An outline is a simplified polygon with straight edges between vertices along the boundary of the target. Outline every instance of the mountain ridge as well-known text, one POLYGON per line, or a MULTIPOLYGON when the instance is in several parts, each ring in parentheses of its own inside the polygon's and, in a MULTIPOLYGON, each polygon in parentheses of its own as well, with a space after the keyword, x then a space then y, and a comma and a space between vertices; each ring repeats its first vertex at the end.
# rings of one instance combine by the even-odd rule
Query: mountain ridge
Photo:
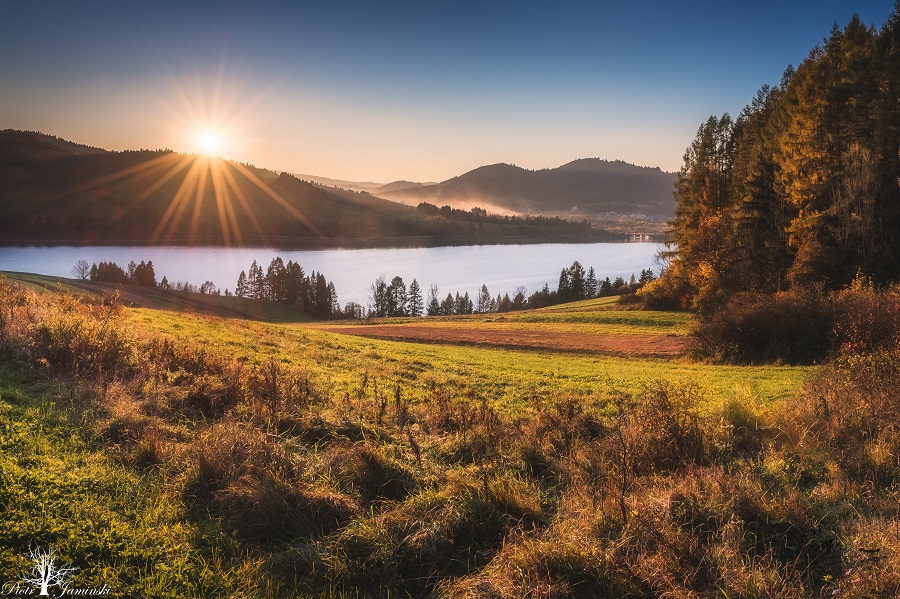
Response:
POLYGON ((521 243, 613 240, 614 235, 585 223, 549 218, 513 218, 451 209, 437 215, 362 191, 350 191, 310 183, 288 173, 273 171, 218 158, 160 150, 104 151, 43 134, 8 130, 0 132, 0 242, 92 243, 230 245, 277 243, 306 247, 372 247, 390 245, 452 245, 478 243, 521 243))
POLYGON ((612 161, 596 158, 585 158, 575 160, 555 168, 531 170, 505 163, 482 166, 437 184, 415 188, 372 192, 386 198, 409 203, 425 202, 452 205, 487 205, 521 213, 561 214, 566 213, 589 216, 611 213, 640 215, 671 216, 675 204, 672 192, 676 175, 654 167, 637 166, 620 160, 612 161))

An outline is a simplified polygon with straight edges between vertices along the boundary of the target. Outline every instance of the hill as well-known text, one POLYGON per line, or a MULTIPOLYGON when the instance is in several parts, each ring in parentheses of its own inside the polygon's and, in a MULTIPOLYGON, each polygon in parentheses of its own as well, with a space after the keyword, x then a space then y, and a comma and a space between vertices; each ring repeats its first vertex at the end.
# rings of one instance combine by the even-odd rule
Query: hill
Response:
POLYGON ((438 184, 404 189, 375 189, 372 193, 388 198, 414 204, 420 202, 464 208, 475 206, 499 208, 518 213, 563 214, 574 214, 580 217, 608 213, 671 217, 674 207, 672 192, 675 175, 656 168, 641 167, 623 162, 589 158, 574 161, 556 168, 533 171, 507 164, 498 164, 481 167, 438 184))
POLYGON ((306 174, 299 174, 289 173, 297 178, 306 181, 325 187, 335 187, 350 191, 364 192, 362 191, 370 192, 383 186, 383 183, 371 182, 360 182, 337 179, 306 174))
POLYGON ((120 302, 127 307, 161 310, 213 317, 280 323, 295 323, 312 321, 312 317, 283 302, 259 301, 241 297, 225 296, 134 285, 98 282, 18 272, 0 271, 0 280, 6 280, 24 285, 31 289, 70 292, 85 296, 95 296, 101 298, 110 298, 117 295, 120 302))
POLYGON ((608 240, 609 236, 589 225, 547 220, 491 219, 485 215, 455 214, 427 217, 408 206, 360 192, 319 186, 291 175, 206 156, 181 154, 166 150, 110 152, 76 144, 47 135, 9 130, 0 132, 0 237, 9 242, 222 245, 262 244, 293 247, 377 246, 608 240))

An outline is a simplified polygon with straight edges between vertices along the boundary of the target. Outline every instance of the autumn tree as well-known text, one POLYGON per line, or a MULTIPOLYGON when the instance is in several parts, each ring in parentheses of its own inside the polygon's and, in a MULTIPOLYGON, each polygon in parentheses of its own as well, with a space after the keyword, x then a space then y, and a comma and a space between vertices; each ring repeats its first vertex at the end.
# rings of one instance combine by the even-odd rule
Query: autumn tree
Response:
POLYGON ((90 266, 86 260, 80 258, 75 264, 72 269, 71 273, 75 278, 83 280, 88 280, 90 273, 90 266))

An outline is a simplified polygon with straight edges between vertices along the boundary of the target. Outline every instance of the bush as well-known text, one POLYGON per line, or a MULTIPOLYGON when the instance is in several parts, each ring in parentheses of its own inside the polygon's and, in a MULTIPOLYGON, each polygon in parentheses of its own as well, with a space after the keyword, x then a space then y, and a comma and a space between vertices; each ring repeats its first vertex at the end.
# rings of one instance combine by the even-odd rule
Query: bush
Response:
POLYGON ((832 450, 842 465, 855 475, 881 483, 896 481, 900 475, 900 408, 900 349, 894 348, 876 353, 856 356, 844 356, 816 374, 806 387, 799 408, 799 428, 815 432, 817 437, 832 450))
POLYGON ((735 297, 694 333, 689 349, 695 357, 730 363, 756 363, 778 362, 804 364, 819 362, 827 357, 833 349, 836 314, 835 305, 828 297, 814 290, 800 290, 771 295, 743 294, 735 297))
POLYGON ((877 291, 871 286, 856 280, 851 287, 834 295, 836 320, 834 328, 834 343, 842 354, 865 353, 895 347, 900 339, 900 287, 895 286, 884 291, 877 291))

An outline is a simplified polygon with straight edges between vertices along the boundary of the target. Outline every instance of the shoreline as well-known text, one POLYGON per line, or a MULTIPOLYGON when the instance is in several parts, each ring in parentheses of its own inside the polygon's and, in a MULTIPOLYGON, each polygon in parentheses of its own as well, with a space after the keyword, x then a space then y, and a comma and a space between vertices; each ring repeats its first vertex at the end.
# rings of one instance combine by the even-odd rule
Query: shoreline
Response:
POLYGON ((225 244, 219 239, 185 238, 169 238, 162 240, 105 237, 99 238, 48 237, 42 238, 0 238, 0 247, 162 247, 209 248, 272 248, 286 250, 382 249, 391 248, 424 248, 474 246, 557 244, 634 243, 661 242, 655 239, 630 240, 626 234, 606 236, 538 237, 528 236, 486 240, 462 237, 440 238, 422 236, 410 237, 390 237, 375 239, 341 238, 328 239, 285 237, 247 237, 239 243, 225 244))

